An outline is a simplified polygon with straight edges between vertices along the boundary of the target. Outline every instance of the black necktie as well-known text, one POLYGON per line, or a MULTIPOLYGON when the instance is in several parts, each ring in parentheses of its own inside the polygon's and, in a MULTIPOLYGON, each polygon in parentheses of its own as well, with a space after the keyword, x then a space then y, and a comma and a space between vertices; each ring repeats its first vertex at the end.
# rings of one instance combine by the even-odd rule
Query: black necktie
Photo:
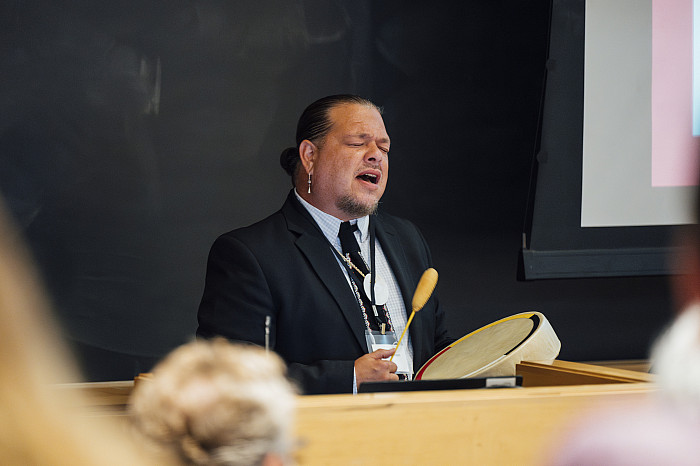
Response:
POLYGON ((342 222, 338 234, 345 257, 349 256, 351 262, 359 271, 352 267, 349 268, 351 278, 357 286, 370 326, 374 330, 379 330, 381 323, 388 323, 385 310, 383 306, 378 311, 378 316, 376 316, 370 300, 365 293, 363 285, 364 278, 369 272, 367 265, 360 255, 360 248, 353 232, 358 230, 357 224, 350 224, 350 222, 342 222))
MULTIPOLYGON (((350 222, 342 222, 339 231, 339 236, 341 243, 342 250, 344 255, 349 255, 352 262, 365 276, 369 271, 366 264, 360 254, 360 248, 355 236, 354 232, 358 230, 357 224, 350 224, 350 222)), ((352 269, 356 276, 360 278, 360 283, 362 283, 362 276, 354 269, 352 269)))

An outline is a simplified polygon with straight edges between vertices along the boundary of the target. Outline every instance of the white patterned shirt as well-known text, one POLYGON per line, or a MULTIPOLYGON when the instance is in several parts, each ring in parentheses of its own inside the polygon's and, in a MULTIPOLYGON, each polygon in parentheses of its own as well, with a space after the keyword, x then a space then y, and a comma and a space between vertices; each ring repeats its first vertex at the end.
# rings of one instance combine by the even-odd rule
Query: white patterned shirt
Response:
MULTIPOLYGON (((375 262, 376 272, 387 285, 389 293, 386 305, 397 340, 403 332, 407 321, 405 305, 398 284, 383 252, 380 242, 375 240, 375 262)), ((342 256, 342 247, 338 236, 341 220, 320 210, 307 202, 294 190, 296 197, 311 215, 329 242, 329 247, 333 246, 342 256)), ((354 232, 360 248, 362 257, 369 266, 370 254, 369 227, 369 215, 350 222, 357 223, 358 230, 354 232)), ((409 367, 412 367, 413 353, 410 336, 407 332, 405 337, 409 362, 409 367)), ((348 282, 348 286, 353 289, 346 265, 335 253, 339 266, 343 271, 348 282)))

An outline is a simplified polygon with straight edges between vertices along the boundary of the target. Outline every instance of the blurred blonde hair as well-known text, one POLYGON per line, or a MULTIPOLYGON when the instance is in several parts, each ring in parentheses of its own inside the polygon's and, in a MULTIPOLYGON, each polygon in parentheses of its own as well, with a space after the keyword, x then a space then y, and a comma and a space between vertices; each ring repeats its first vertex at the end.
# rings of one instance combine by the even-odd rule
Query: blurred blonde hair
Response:
POLYGON ((157 446, 174 451, 185 464, 216 465, 245 465, 260 464, 270 452, 286 462, 291 451, 291 427, 295 401, 295 390, 285 376, 286 368, 282 360, 276 354, 251 345, 234 344, 220 338, 208 341, 197 341, 179 347, 154 368, 152 377, 139 382, 132 395, 129 409, 134 427, 157 446))
POLYGON ((4 465, 104 465, 147 464, 135 446, 128 440, 124 426, 112 424, 111 418, 90 416, 79 411, 87 404, 75 390, 60 390, 52 384, 63 382, 80 382, 80 375, 62 342, 58 328, 50 314, 50 307, 34 270, 22 239, 14 228, 0 200, 0 462, 4 465))

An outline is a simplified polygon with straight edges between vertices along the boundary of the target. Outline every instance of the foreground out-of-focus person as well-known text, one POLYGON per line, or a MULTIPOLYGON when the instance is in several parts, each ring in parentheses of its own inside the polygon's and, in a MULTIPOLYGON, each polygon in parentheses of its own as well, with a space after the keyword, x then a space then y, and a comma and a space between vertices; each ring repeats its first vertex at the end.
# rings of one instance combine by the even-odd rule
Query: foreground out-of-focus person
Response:
POLYGON ((571 428, 554 441, 556 448, 547 463, 553 466, 584 465, 603 465, 610 466, 633 465, 637 466, 654 465, 700 465, 700 455, 697 443, 700 438, 700 227, 697 222, 700 218, 700 188, 696 195, 694 212, 696 223, 685 228, 678 241, 684 253, 679 257, 678 274, 672 277, 672 288, 678 313, 671 323, 657 339, 652 347, 650 357, 651 371, 656 374, 656 383, 659 389, 643 401, 625 403, 590 413, 575 422, 571 428))
POLYGON ((286 377, 286 365, 276 354, 252 345, 233 344, 222 338, 209 341, 199 341, 186 344, 176 349, 154 368, 152 375, 137 384, 131 397, 129 411, 134 427, 156 452, 173 453, 184 465, 263 465, 267 466, 289 464, 292 447, 291 433, 295 401, 295 390, 286 377))
POLYGON ((132 465, 155 464, 149 461, 131 440, 123 424, 113 424, 115 418, 90 416, 80 411, 88 404, 77 391, 58 388, 59 383, 81 381, 79 373, 61 339, 58 327, 52 319, 49 303, 39 282, 24 244, 0 201, 0 465, 132 465))

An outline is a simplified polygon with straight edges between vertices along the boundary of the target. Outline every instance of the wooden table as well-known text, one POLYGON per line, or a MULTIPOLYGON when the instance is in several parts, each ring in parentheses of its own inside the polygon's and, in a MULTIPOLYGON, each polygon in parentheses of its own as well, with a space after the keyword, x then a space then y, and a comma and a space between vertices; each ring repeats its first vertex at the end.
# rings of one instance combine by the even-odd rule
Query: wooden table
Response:
MULTIPOLYGON (((523 362, 517 366, 516 372, 523 376, 523 387, 516 388, 380 393, 349 395, 298 396, 296 435, 300 442, 296 457, 299 464, 306 465, 429 464, 538 465, 556 441, 556 433, 587 409, 608 406, 643 399, 656 389, 650 374, 622 369, 561 361, 549 363, 523 362)), ((94 412, 119 416, 123 414, 133 382, 107 382, 87 384, 71 384, 63 388, 84 390, 92 400, 89 407, 94 412)))

